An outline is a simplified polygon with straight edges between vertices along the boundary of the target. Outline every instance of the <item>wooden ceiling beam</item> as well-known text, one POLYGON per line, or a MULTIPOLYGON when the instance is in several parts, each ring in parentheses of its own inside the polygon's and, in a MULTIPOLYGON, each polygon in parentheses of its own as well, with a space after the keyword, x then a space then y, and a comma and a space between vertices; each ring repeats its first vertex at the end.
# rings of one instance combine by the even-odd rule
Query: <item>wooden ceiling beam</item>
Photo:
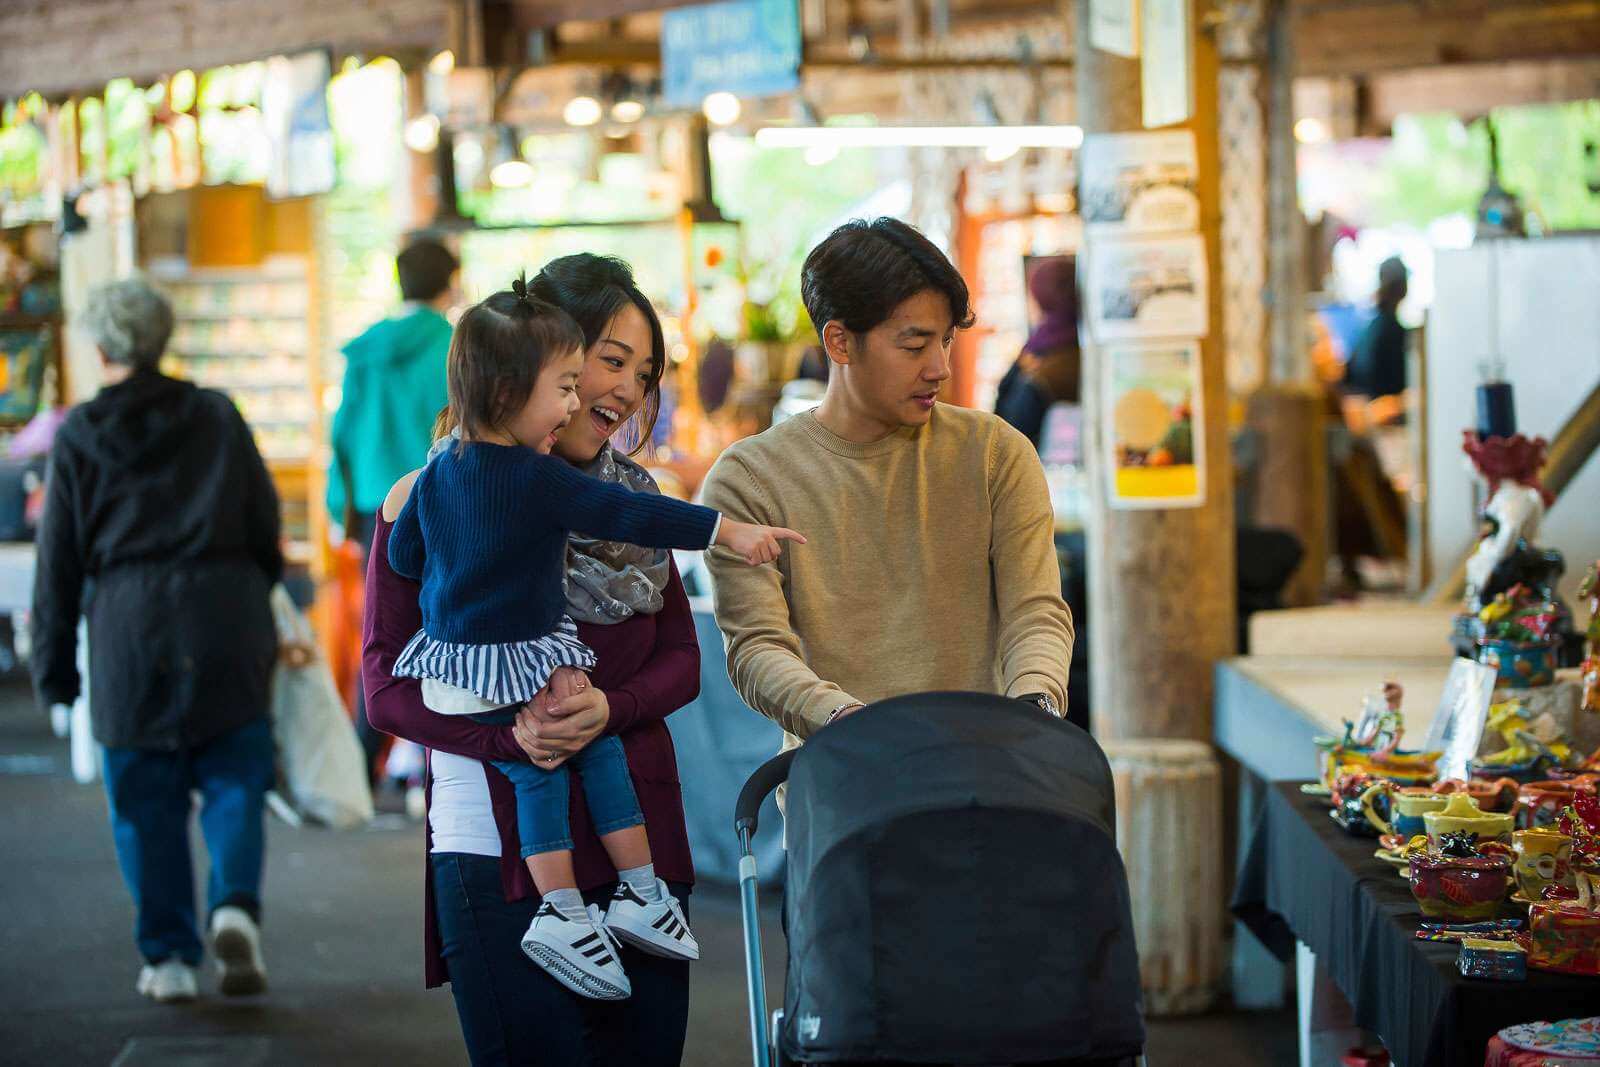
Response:
POLYGON ((1304 0, 1293 7, 1293 25, 1298 73, 1309 76, 1344 76, 1432 66, 1600 56, 1600 2, 1541 2, 1537 0, 1461 0, 1458 4, 1437 0, 1304 0))

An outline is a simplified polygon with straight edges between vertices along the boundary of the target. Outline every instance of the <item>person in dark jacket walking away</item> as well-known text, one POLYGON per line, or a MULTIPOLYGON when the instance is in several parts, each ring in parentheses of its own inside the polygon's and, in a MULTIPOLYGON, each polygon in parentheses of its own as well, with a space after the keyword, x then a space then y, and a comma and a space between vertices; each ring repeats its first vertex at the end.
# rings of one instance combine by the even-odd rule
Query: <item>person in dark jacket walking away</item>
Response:
POLYGON ((274 753, 268 712, 269 684, 278 645, 268 597, 282 573, 277 495, 248 427, 227 396, 163 376, 157 368, 174 322, 168 302, 140 280, 105 285, 89 296, 84 323, 103 355, 105 387, 66 418, 53 446, 39 537, 33 612, 33 678, 44 705, 71 704, 80 694, 77 640, 79 615, 87 615, 91 720, 104 754, 105 778, 117 857, 136 907, 136 942, 145 963, 136 988, 159 1002, 192 1000, 203 947, 196 921, 188 828, 192 790, 201 793, 200 824, 210 858, 208 941, 220 967, 223 994, 254 994, 266 988, 258 928, 264 843, 263 801, 274 780, 274 753))

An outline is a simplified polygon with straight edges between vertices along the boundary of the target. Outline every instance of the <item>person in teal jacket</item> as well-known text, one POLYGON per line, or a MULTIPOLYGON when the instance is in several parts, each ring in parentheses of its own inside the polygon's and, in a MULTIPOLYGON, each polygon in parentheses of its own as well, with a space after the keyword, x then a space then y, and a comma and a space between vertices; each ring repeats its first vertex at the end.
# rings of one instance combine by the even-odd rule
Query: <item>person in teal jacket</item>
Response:
POLYGON ((397 269, 404 305, 398 313, 375 324, 343 347, 346 360, 342 399, 331 428, 331 460, 327 481, 327 504, 331 520, 345 527, 345 536, 369 544, 375 515, 395 481, 424 462, 431 444, 434 419, 447 402, 446 365, 452 327, 442 312, 453 303, 458 260, 443 244, 427 237, 410 242, 397 257, 397 269))

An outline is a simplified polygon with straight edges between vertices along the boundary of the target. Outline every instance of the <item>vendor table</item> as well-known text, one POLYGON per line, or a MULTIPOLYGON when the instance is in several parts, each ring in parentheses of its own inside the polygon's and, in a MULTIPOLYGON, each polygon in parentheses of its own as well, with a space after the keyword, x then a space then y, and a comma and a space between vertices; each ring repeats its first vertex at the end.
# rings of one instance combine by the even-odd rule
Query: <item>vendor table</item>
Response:
POLYGON ((1456 968, 1457 946, 1414 939, 1421 916, 1405 880, 1373 855, 1375 840, 1347 835, 1328 818, 1326 800, 1300 794, 1299 783, 1279 782, 1270 787, 1245 851, 1232 910, 1283 960, 1292 955, 1296 939, 1307 945, 1351 1003, 1357 1023, 1381 1036, 1397 1067, 1457 1067, 1482 1063, 1487 1042, 1501 1028, 1517 1023, 1592 1015, 1600 1008, 1600 980, 1530 970, 1524 983, 1462 979, 1456 968))
POLYGON ((1316 736, 1340 736, 1344 720, 1359 718, 1363 697, 1391 679, 1405 687, 1403 709, 1407 744, 1421 742, 1445 685, 1452 661, 1446 654, 1427 659, 1250 656, 1223 661, 1215 672, 1214 741, 1255 777, 1268 781, 1317 777, 1316 736))

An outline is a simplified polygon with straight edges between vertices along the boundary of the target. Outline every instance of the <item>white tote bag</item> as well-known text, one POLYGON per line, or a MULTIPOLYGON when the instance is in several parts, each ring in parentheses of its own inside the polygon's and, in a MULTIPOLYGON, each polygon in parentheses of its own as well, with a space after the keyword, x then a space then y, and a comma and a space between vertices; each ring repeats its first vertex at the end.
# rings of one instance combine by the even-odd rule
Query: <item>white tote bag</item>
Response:
POLYGON ((301 666, 279 660, 274 669, 271 709, 281 780, 289 802, 301 816, 339 830, 363 826, 374 816, 373 804, 365 768, 365 756, 326 662, 314 652, 316 646, 311 626, 280 583, 271 590, 271 604, 280 642, 313 649, 313 656, 301 666))

